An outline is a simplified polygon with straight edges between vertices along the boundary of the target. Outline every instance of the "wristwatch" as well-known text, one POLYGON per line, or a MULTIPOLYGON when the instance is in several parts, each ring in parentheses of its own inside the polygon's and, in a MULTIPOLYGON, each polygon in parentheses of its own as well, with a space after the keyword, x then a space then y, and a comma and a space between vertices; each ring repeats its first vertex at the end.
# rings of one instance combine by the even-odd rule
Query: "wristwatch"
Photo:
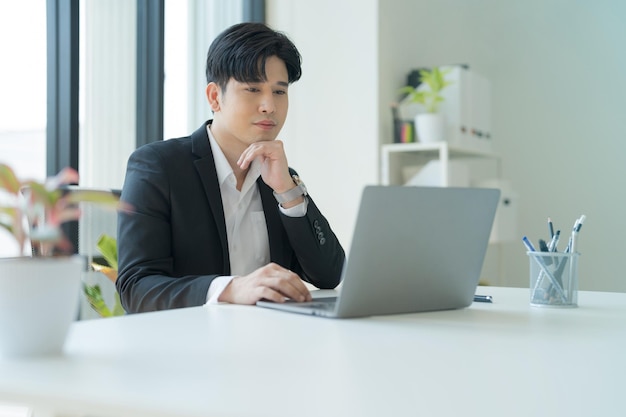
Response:
POLYGON ((274 190, 273 194, 278 203, 283 204, 294 200, 301 196, 307 196, 307 190, 305 185, 300 179, 298 175, 292 175, 292 179, 296 186, 288 191, 281 193, 276 193, 274 190))

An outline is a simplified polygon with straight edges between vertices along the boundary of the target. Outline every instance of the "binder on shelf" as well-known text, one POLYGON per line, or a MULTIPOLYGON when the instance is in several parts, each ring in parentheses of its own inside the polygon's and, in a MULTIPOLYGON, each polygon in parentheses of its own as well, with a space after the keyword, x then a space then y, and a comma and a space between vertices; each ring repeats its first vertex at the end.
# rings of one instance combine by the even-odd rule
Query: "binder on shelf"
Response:
POLYGON ((462 66, 447 67, 450 71, 445 78, 453 82, 441 92, 444 99, 439 107, 445 118, 445 137, 450 145, 457 145, 467 149, 474 149, 482 151, 491 151, 493 137, 491 129, 491 84, 485 77, 462 66))
POLYGON ((410 121, 398 120, 394 120, 394 143, 410 143, 415 142, 415 134, 414 123, 410 121))

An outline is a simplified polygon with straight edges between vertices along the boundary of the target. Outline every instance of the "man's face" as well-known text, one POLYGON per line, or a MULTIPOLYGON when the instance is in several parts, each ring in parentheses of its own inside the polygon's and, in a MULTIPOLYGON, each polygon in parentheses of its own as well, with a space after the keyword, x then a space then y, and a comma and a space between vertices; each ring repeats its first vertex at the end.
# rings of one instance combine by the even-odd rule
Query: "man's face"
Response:
POLYGON ((228 83, 225 92, 216 86, 213 87, 215 100, 211 103, 211 85, 206 89, 214 114, 214 119, 211 129, 220 142, 228 141, 228 145, 244 148, 255 142, 275 140, 285 122, 288 110, 288 74, 284 61, 275 56, 267 59, 265 69, 267 80, 256 83, 241 83, 231 78, 228 83))

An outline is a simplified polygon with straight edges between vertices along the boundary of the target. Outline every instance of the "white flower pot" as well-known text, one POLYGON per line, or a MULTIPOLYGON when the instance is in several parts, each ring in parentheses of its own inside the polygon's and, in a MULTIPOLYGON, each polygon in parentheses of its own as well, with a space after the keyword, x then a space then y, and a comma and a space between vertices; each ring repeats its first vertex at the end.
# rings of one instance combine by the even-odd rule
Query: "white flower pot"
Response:
POLYGON ((444 141, 444 118, 442 113, 424 113, 422 114, 418 114, 415 118, 415 123, 418 141, 425 143, 444 141))
POLYGON ((77 318, 81 285, 81 277, 86 269, 86 259, 80 255, 70 257, 39 257, 0 258, 0 357, 23 357, 61 354, 70 325, 77 318))

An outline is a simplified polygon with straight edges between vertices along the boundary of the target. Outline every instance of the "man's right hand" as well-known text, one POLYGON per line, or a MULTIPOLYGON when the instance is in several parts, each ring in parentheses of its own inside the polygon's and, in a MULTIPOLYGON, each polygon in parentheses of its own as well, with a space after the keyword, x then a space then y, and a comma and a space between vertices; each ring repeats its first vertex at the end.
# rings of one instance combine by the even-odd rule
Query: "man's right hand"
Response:
POLYGON ((297 274, 274 263, 270 263, 245 276, 235 276, 218 297, 218 301, 236 304, 245 304, 252 305, 262 299, 282 303, 288 298, 297 301, 311 301, 312 297, 309 291, 297 274))

